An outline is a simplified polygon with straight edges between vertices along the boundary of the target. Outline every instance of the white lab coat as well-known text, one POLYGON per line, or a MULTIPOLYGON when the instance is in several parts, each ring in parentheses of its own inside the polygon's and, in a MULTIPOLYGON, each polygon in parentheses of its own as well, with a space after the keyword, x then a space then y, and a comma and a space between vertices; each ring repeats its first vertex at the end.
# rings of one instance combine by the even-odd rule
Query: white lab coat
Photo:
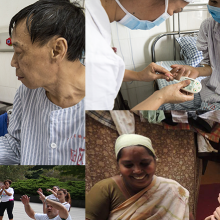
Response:
POLYGON ((118 93, 122 83, 125 69, 125 65, 122 59, 117 55, 116 55, 111 47, 111 31, 110 22, 108 17, 104 9, 101 4, 100 0, 85 0, 86 6, 86 87, 85 110, 112 110, 114 106, 114 100, 118 93))

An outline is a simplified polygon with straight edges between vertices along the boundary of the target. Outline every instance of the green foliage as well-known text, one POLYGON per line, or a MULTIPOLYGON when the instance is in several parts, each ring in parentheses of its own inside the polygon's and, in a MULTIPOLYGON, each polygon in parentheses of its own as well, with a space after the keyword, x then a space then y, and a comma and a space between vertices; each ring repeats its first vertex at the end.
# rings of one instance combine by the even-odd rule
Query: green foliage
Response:
MULTIPOLYGON (((56 166, 52 165, 54 166, 48 165, 36 165, 38 166, 34 166, 30 169, 31 173, 25 176, 26 178, 31 179, 38 179, 40 176, 41 175, 48 170, 52 169, 56 166)), ((52 177, 54 177, 53 175, 52 177)))
POLYGON ((25 175, 31 175, 32 171, 30 171, 28 170, 34 166, 28 166, 12 165, 0 165, 0 181, 2 181, 2 182, 7 179, 9 179, 13 181, 11 182, 19 180, 23 180, 25 179, 25 175))
POLYGON ((79 179, 85 179, 85 166, 81 165, 82 166, 56 166, 55 169, 59 171, 60 171, 60 175, 63 176, 72 175, 70 176, 77 177, 79 179))
POLYGON ((46 195, 50 195, 51 193, 46 192, 46 189, 50 189, 54 186, 58 186, 61 188, 65 188, 70 193, 72 201, 73 200, 85 200, 85 182, 83 181, 70 181, 62 182, 58 180, 60 179, 42 176, 38 179, 34 179, 22 180, 12 183, 11 187, 14 188, 15 193, 18 194, 22 194, 22 195, 26 194, 29 196, 34 195, 38 195, 36 191, 40 188, 42 189, 44 194, 46 195))

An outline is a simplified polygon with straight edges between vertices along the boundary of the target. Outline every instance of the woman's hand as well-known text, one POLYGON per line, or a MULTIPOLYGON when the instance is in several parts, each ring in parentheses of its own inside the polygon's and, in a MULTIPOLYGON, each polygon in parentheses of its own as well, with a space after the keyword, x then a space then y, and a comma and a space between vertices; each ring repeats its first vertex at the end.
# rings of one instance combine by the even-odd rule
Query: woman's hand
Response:
POLYGON ((186 80, 181 82, 180 82, 176 84, 172 84, 163 88, 156 92, 160 93, 163 99, 163 104, 166 103, 175 103, 175 104, 184 102, 193 100, 194 98, 194 94, 190 93, 188 94, 185 92, 180 90, 190 84, 190 80, 186 80))
POLYGON ((170 72, 173 74, 174 78, 178 80, 183 76, 195 79, 199 76, 199 72, 197 68, 190 66, 186 65, 182 65, 174 64, 176 65, 171 65, 172 70, 170 72))
POLYGON ((173 76, 169 71, 162 67, 152 62, 152 63, 148 65, 145 69, 139 72, 138 73, 138 81, 144 81, 149 82, 153 81, 157 79, 166 79, 168 81, 172 81, 174 79, 173 76), (161 74, 156 74, 156 72, 160 73, 161 74))
POLYGON ((39 190, 42 194, 43 192, 44 191, 40 188, 38 188, 38 192, 39 190))
POLYGON ((3 191, 5 189, 5 185, 4 184, 1 188, 3 191))
POLYGON ((49 192, 53 191, 51 189, 47 189, 48 193, 49 192))
POLYGON ((215 218, 212 219, 215 219, 220 220, 220 207, 216 208, 216 209, 213 214, 215 218))
POLYGON ((30 197, 26 196, 28 195, 23 195, 20 199, 24 205, 28 205, 30 200, 30 197))
MULTIPOLYGON (((205 220, 220 220, 220 207, 216 208, 216 209, 213 214, 213 215, 207 217, 205 220)), ((219 193, 218 201, 220 204, 220 195, 219 193)))
POLYGON ((39 198, 43 203, 45 199, 46 198, 44 194, 40 191, 38 189, 37 193, 39 194, 39 198))

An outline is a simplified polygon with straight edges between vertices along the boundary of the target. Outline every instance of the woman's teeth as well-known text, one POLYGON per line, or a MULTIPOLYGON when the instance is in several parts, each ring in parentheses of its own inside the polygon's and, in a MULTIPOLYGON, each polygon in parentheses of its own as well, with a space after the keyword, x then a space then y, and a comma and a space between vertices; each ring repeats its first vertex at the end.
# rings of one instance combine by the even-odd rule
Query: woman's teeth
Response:
POLYGON ((132 177, 138 180, 144 179, 146 175, 142 176, 134 176, 132 177))

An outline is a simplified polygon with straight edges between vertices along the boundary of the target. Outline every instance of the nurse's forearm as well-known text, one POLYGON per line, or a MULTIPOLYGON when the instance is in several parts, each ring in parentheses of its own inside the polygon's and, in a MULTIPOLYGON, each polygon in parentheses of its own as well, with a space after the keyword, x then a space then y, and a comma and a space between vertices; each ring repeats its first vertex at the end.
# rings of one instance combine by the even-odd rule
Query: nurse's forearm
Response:
POLYGON ((163 98, 160 94, 159 91, 154 92, 150 97, 149 97, 145 100, 137 105, 133 108, 131 109, 132 111, 135 110, 158 110, 159 107, 163 104, 164 104, 164 102, 163 98))
POLYGON ((123 81, 125 82, 134 81, 139 81, 139 79, 138 72, 129 70, 126 69, 124 75, 123 81))
POLYGON ((199 71, 199 76, 210 76, 212 73, 212 68, 208 65, 204 65, 204 67, 199 67, 195 68, 199 71))

